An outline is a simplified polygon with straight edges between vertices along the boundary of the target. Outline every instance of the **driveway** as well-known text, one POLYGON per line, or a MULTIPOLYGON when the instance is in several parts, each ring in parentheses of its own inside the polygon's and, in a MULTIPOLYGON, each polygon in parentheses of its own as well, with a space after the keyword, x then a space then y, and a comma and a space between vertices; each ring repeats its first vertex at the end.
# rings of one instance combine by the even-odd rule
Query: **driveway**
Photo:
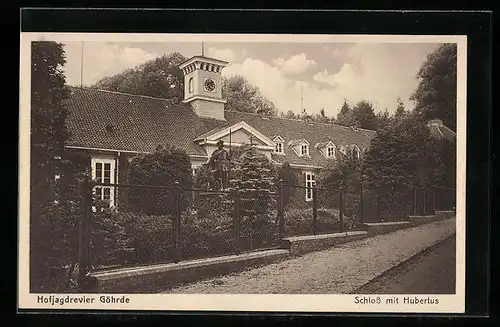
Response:
MULTIPOLYGON (((335 294, 350 293, 391 268, 427 248, 455 234, 456 219, 452 218, 423 225, 344 244, 330 249, 307 254, 265 266, 251 269, 231 275, 210 279, 164 291, 164 293, 185 293, 212 294, 216 293, 251 294, 335 294)), ((409 283, 411 276, 400 280, 401 284, 409 283)), ((392 291, 389 287, 383 291, 392 291)))

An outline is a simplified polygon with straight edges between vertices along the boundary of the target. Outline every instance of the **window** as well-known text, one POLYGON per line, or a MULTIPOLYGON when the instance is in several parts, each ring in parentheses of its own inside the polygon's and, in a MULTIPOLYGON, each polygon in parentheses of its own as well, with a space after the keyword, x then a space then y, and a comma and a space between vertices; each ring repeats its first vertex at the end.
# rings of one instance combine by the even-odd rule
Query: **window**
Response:
MULTIPOLYGON (((92 179, 98 183, 109 184, 113 184, 115 180, 115 163, 114 159, 108 159, 92 158, 92 179)), ((110 206, 114 206, 114 187, 108 186, 99 185, 94 188, 94 192, 97 198, 99 198, 102 200, 109 201, 110 206)))
POLYGON ((316 182, 315 180, 315 176, 313 173, 307 172, 306 175, 306 201, 311 201, 313 198, 313 189, 312 189, 316 182))
POLYGON ((189 84, 188 82, 189 88, 189 93, 192 93, 193 91, 193 87, 194 89, 193 84, 193 80, 192 76, 189 80, 189 84))
POLYGON ((283 143, 279 142, 280 143, 276 143, 276 145, 275 152, 278 153, 283 153, 283 143))
POLYGON ((309 154, 308 147, 308 145, 306 144, 301 144, 301 156, 305 156, 309 154))
POLYGON ((333 146, 329 146, 327 149, 327 157, 335 157, 335 147, 333 146))

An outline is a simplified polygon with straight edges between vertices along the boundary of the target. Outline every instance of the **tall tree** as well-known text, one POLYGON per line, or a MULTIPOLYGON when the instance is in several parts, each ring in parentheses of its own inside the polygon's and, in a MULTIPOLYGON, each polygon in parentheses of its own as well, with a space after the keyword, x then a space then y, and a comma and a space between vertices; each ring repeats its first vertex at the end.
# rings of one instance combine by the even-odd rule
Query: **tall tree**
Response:
POLYGON ((222 90, 222 95, 227 99, 226 110, 233 111, 240 111, 244 112, 257 113, 268 116, 277 116, 277 111, 275 105, 261 94, 259 89, 251 84, 241 75, 236 75, 223 79, 222 90))
POLYGON ((353 112, 351 108, 348 104, 346 100, 344 100, 344 102, 337 116, 337 121, 336 119, 337 124, 344 126, 351 126, 355 123, 354 121, 353 112))
POLYGON ((92 87, 113 91, 171 99, 175 104, 183 99, 184 89, 184 77, 182 72, 178 66, 187 59, 179 53, 175 52, 151 60, 132 69, 124 70, 126 71, 100 80, 92 87))
POLYGON ((377 120, 377 129, 381 129, 386 127, 391 121, 391 116, 389 113, 388 109, 387 108, 382 112, 378 112, 376 116, 377 120))
POLYGON ((428 55, 427 60, 423 63, 418 72, 417 77, 419 84, 410 99, 416 102, 415 111, 420 114, 427 120, 438 118, 442 120, 445 125, 456 131, 456 94, 457 78, 456 74, 457 68, 457 48, 456 44, 450 43, 442 45, 432 53, 428 55))
POLYGON ((401 98, 398 98, 397 101, 397 107, 394 116, 397 120, 398 119, 404 116, 406 112, 404 105, 401 98))
POLYGON ((352 110, 355 123, 356 126, 361 128, 373 130, 377 129, 377 121, 376 116, 374 112, 374 109, 371 103, 366 101, 360 101, 354 106, 352 110))
POLYGON ((436 142, 431 136, 425 122, 419 117, 415 115, 407 115, 399 120, 394 120, 385 127, 378 130, 376 136, 372 139, 370 147, 363 162, 363 172, 364 178, 368 185, 372 187, 404 186, 423 186, 437 184, 440 179, 441 163, 436 142))
MULTIPOLYGON (((57 42, 32 42, 31 53, 31 114, 30 191, 30 278, 32 290, 39 291, 41 286, 38 281, 48 277, 49 268, 60 267, 69 263, 75 256, 71 242, 75 240, 71 235, 74 225, 72 218, 70 207, 62 204, 60 194, 68 189, 61 189, 61 182, 56 180, 56 175, 60 176, 62 181, 67 179, 65 172, 69 171, 66 166, 64 147, 68 134, 65 122, 67 111, 64 105, 64 101, 68 94, 65 84, 65 77, 63 73, 63 67, 66 61, 63 46, 57 42)), ((65 191, 64 198, 69 199, 65 191)), ((47 286, 48 281, 41 283, 47 286)))

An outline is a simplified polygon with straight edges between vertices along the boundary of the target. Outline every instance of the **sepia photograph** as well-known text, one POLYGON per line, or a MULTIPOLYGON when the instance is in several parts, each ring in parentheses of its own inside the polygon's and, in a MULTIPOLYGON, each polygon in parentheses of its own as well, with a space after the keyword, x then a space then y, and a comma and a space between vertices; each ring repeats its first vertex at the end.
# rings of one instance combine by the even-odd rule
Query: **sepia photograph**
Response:
POLYGON ((25 164, 20 167, 20 223, 19 288, 20 305, 35 308, 222 310, 428 312, 464 312, 465 291, 465 144, 466 40, 465 36, 181 34, 109 34, 21 33, 20 156, 25 164))

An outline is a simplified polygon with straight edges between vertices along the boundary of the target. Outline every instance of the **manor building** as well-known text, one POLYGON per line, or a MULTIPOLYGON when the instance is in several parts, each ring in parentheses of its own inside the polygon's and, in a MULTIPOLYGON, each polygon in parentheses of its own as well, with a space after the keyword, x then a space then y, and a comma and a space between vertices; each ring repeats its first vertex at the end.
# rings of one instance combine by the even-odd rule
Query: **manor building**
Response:
MULTIPOLYGON (((127 170, 132 159, 137 154, 153 152, 158 145, 171 144, 184 150, 190 157, 194 174, 199 166, 207 162, 219 140, 223 140, 226 148, 235 148, 250 143, 254 146, 278 167, 287 162, 298 171, 301 183, 309 188, 314 184, 317 171, 336 160, 340 153, 361 157, 368 147, 376 132, 369 130, 301 120, 266 117, 256 114, 224 110, 226 101, 222 97, 222 69, 229 63, 204 56, 194 56, 180 65, 184 78, 184 100, 178 105, 166 99, 86 88, 72 87, 67 103, 69 112, 67 121, 70 134, 67 150, 90 157, 93 178, 108 183, 126 183, 127 170)), ((114 189, 104 187, 99 193, 103 199, 109 199, 113 205, 116 201, 114 189)), ((312 200, 311 192, 304 189, 304 201, 312 200)))

